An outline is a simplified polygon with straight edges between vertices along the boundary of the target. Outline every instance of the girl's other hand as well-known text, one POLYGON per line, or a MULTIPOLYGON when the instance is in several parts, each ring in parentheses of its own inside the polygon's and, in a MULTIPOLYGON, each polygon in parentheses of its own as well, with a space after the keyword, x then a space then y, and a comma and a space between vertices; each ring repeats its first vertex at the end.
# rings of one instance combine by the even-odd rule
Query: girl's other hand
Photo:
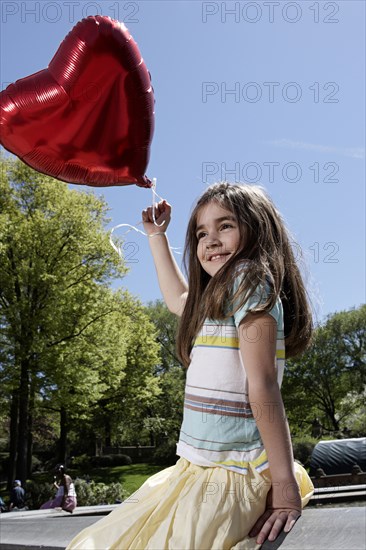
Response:
POLYGON ((297 520, 301 515, 301 499, 298 486, 295 480, 287 483, 272 483, 272 486, 267 496, 266 510, 257 521, 249 533, 249 537, 256 537, 257 544, 263 544, 265 540, 274 541, 283 529, 286 534, 291 530, 297 520))
POLYGON ((163 200, 156 204, 154 213, 155 215, 155 220, 158 225, 162 224, 162 222, 166 222, 160 227, 156 226, 153 219, 153 209, 151 206, 146 209, 142 211, 142 219, 145 231, 148 235, 152 235, 158 232, 166 232, 168 226, 170 222, 171 216, 171 205, 164 200, 163 200))

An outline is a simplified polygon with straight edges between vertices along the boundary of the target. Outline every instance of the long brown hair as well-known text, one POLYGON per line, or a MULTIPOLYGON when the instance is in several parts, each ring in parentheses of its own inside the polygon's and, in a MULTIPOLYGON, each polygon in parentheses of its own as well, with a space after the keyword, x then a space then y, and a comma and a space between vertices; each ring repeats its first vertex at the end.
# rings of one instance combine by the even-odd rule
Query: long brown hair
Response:
POLYGON ((186 234, 183 264, 188 276, 189 288, 185 306, 179 325, 177 337, 177 353, 183 365, 188 368, 190 361, 190 353, 196 336, 206 318, 217 319, 224 319, 228 317, 227 304, 235 299, 236 309, 242 306, 255 291, 259 284, 265 284, 269 279, 271 291, 266 302, 251 311, 256 312, 266 312, 271 310, 279 296, 283 304, 286 357, 294 357, 302 353, 310 344, 313 331, 312 315, 304 283, 291 246, 294 242, 280 214, 269 197, 261 186, 244 184, 237 185, 222 182, 210 186, 199 199, 191 215, 186 234), (215 201, 222 207, 234 214, 238 222, 241 243, 235 254, 227 260, 219 271, 212 277, 204 271, 197 257, 197 248, 198 240, 196 234, 197 219, 200 209, 211 201, 215 201), (235 296, 231 295, 233 279, 236 269, 245 260, 252 260, 246 263, 246 275, 242 278, 235 296))

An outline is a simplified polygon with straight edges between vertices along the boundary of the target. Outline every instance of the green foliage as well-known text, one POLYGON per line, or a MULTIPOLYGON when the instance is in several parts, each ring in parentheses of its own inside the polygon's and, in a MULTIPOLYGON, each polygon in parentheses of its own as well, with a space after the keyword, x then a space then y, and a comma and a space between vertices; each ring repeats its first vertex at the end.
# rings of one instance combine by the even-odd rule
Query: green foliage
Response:
POLYGON ((0 336, 0 399, 6 414, 14 403, 11 424, 6 426, 8 437, 12 438, 18 432, 21 445, 18 475, 24 479, 28 443, 27 426, 29 416, 33 443, 39 450, 58 446, 60 459, 66 458, 67 438, 73 446, 71 452, 90 453, 103 444, 110 445, 112 440, 118 443, 150 443, 161 439, 172 433, 177 437, 181 416, 184 381, 174 353, 176 320, 161 303, 156 303, 153 312, 127 293, 110 289, 110 281, 126 273, 126 268, 110 246, 106 225, 107 203, 92 193, 70 190, 67 185, 36 172, 18 160, 2 159, 0 185, 0 321, 3 329, 0 336))
POLYGON ((305 437, 301 438, 296 438, 292 441, 294 456, 294 458, 300 462, 304 467, 308 467, 310 463, 311 455, 315 446, 318 442, 318 439, 309 437, 305 437))
MULTIPOLYGON (((126 341, 125 356, 126 361, 122 377, 117 385, 106 390, 94 409, 93 420, 93 431, 98 433, 101 439, 113 441, 114 444, 136 444, 140 441, 144 418, 149 415, 154 404, 161 394, 159 381, 154 374, 154 369, 159 357, 159 347, 155 340, 156 331, 139 300, 130 298, 125 304, 125 312, 126 318, 121 329, 128 329, 128 337, 126 341)), ((112 443, 107 443, 108 447, 112 443)))
POLYGON ((177 439, 167 439, 160 444, 157 448, 155 452, 153 457, 154 463, 161 465, 167 465, 165 466, 175 465, 179 457, 176 454, 176 447, 177 439))
POLYGON ((146 311, 151 321, 155 326, 157 332, 156 339, 160 346, 160 361, 156 368, 159 373, 168 371, 173 367, 177 367, 181 365, 176 354, 176 336, 178 325, 178 318, 170 312, 162 300, 157 300, 154 302, 149 302, 146 311))
MULTIPOLYGON (((102 504, 114 504, 117 500, 121 501, 129 496, 128 492, 124 489, 121 483, 115 482, 109 484, 101 483, 97 483, 93 481, 89 482, 81 479, 76 479, 75 484, 78 506, 92 506, 102 504)), ((26 486, 26 504, 29 509, 39 509, 42 504, 55 497, 55 490, 53 486, 48 483, 37 483, 33 481, 27 481, 26 486)))
POLYGON ((36 444, 49 443, 62 435, 59 446, 61 457, 66 455, 66 433, 81 422, 91 420, 98 404, 108 403, 108 415, 114 408, 109 406, 110 395, 120 390, 126 368, 140 372, 140 378, 133 395, 144 394, 145 403, 158 394, 158 385, 148 374, 157 360, 157 347, 149 337, 153 329, 141 305, 126 292, 110 290, 110 281, 126 273, 126 268, 110 246, 108 233, 105 229, 107 209, 106 202, 92 193, 70 190, 66 184, 40 174, 17 160, 3 159, 1 163, 0 195, 0 319, 2 330, 0 336, 0 398, 9 412, 12 400, 18 408, 18 414, 12 416, 12 422, 18 422, 18 430, 13 426, 8 432, 10 437, 19 432, 18 476, 24 479, 28 441, 27 423, 30 416, 33 420, 32 433, 43 434, 36 444), (49 417, 56 414, 61 422, 58 434, 52 421, 41 424, 42 415, 49 417))
POLYGON ((35 451, 40 449, 42 450, 46 449, 49 454, 54 454, 57 441, 60 434, 60 415, 58 410, 49 409, 50 404, 44 395, 35 395, 35 405, 33 411, 33 427, 32 431, 33 437, 33 443, 35 451))
POLYGON ((172 366, 169 371, 164 372, 160 377, 160 381, 163 397, 156 406, 156 411, 159 416, 164 419, 164 436, 176 438, 178 437, 183 414, 184 393, 186 370, 179 366, 172 366))
POLYGON ((352 437, 364 437, 366 433, 366 386, 364 386, 364 390, 360 392, 355 390, 351 391, 341 400, 337 415, 343 432, 352 434, 352 437))
POLYGON ((155 454, 157 460, 165 464, 173 462, 175 455, 175 445, 177 441, 182 420, 186 371, 181 366, 176 355, 175 342, 178 321, 176 316, 170 312, 161 300, 149 303, 147 310, 149 316, 157 330, 157 341, 160 346, 160 361, 156 366, 156 371, 161 391, 159 398, 154 404, 150 417, 145 419, 144 425, 151 435, 158 448, 155 454))
POLYGON ((103 483, 87 482, 78 478, 75 482, 75 486, 77 497, 78 506, 92 506, 106 504, 114 504, 118 501, 122 501, 130 495, 123 488, 122 484, 117 482, 107 485, 103 483))
POLYGON ((286 368, 282 388, 285 406, 293 435, 300 436, 312 434, 314 419, 319 418, 322 435, 331 434, 335 436, 357 436, 360 432, 360 425, 365 422, 365 410, 362 406, 362 395, 365 385, 366 359, 366 305, 359 308, 330 315, 324 325, 320 326, 316 329, 313 344, 300 358, 289 359, 286 363, 286 368))
POLYGON ((116 454, 112 455, 107 455, 97 456, 91 457, 90 463, 94 467, 108 467, 119 466, 132 465, 132 460, 128 455, 120 454, 116 454))
POLYGON ((42 465, 41 461, 37 456, 33 455, 32 458, 32 472, 38 471, 41 470, 42 465))
MULTIPOLYGON (((85 469, 75 470, 69 470, 69 473, 75 481, 75 485, 77 489, 79 507, 84 502, 91 502, 83 500, 82 495, 82 490, 78 491, 78 483, 85 487, 84 483, 88 484, 90 483, 84 480, 83 476, 93 480, 94 484, 102 484, 110 486, 116 483, 122 485, 124 493, 111 496, 108 500, 113 504, 115 498, 125 498, 137 490, 148 478, 162 470, 162 463, 158 465, 142 463, 125 466, 116 466, 109 468, 93 468, 89 470, 87 475, 85 469), (79 480, 77 476, 81 476, 79 480)), ((33 481, 27 481, 26 486, 28 494, 28 499, 27 504, 34 509, 38 509, 42 504, 55 496, 55 490, 51 483, 45 483, 50 478, 49 474, 40 473, 36 473, 33 481)), ((9 499, 8 494, 3 491, 1 495, 7 503, 9 499)), ((106 501, 105 497, 100 501, 106 501)))
POLYGON ((88 470, 91 466, 91 457, 85 454, 83 454, 72 458, 72 468, 77 470, 82 471, 88 470))
POLYGON ((55 497, 55 488, 51 484, 47 483, 37 483, 31 480, 27 480, 25 485, 26 497, 26 504, 29 509, 39 509, 42 504, 55 497))

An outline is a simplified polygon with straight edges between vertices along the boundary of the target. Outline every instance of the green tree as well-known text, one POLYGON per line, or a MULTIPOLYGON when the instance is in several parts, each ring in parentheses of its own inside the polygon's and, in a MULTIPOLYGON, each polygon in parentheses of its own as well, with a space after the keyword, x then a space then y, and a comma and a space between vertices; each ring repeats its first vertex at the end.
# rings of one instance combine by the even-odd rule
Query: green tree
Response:
MULTIPOLYGON (((159 347, 156 341, 156 331, 140 301, 132 296, 125 300, 123 305, 127 323, 122 319, 123 325, 127 331, 127 337, 125 341, 125 364, 123 375, 117 384, 108 386, 98 401, 93 413, 93 430, 97 432, 102 446, 110 447, 113 443, 136 444, 141 440, 145 417, 150 415, 156 401, 161 393, 159 381, 154 372, 155 366, 159 360, 159 347)), ((118 319, 114 318, 115 327, 119 330, 118 319)))
POLYGON ((46 366, 45 372, 47 383, 43 390, 43 407, 47 409, 56 410, 60 416, 59 461, 65 462, 68 453, 67 440, 69 430, 78 425, 83 420, 90 418, 92 407, 100 402, 107 391, 117 388, 125 375, 127 349, 131 331, 129 318, 126 313, 126 303, 129 299, 127 293, 115 292, 100 286, 95 292, 93 307, 90 307, 89 316, 96 317, 98 312, 107 311, 108 315, 103 316, 92 323, 76 338, 62 342, 42 358, 46 366))
POLYGON ((157 367, 157 373, 169 371, 173 367, 180 366, 179 360, 176 353, 176 337, 178 325, 178 317, 170 312, 162 300, 157 300, 154 302, 149 302, 146 309, 148 315, 152 323, 155 325, 157 333, 156 339, 160 346, 160 361, 157 367))
POLYGON ((93 194, 69 190, 67 185, 36 172, 17 160, 1 159, 0 188, 0 327, 1 369, 0 374, 2 386, 10 395, 10 478, 25 480, 30 470, 32 418, 36 395, 41 394, 50 383, 49 376, 53 368, 55 379, 61 366, 65 367, 63 347, 69 360, 73 341, 88 333, 89 327, 111 314, 110 303, 101 297, 110 280, 125 273, 126 269, 111 248, 105 228, 107 204, 93 194), (51 356, 54 361, 53 366, 48 362, 51 356))
POLYGON ((169 448, 173 449, 178 438, 183 414, 184 391, 186 371, 180 364, 176 352, 176 336, 178 324, 178 318, 168 310, 164 302, 159 299, 154 302, 150 302, 147 307, 147 311, 150 318, 156 328, 157 334, 156 338, 160 348, 160 361, 156 366, 155 371, 160 383, 161 393, 159 400, 155 404, 153 414, 145 420, 145 425, 154 435, 154 440, 158 445, 167 444, 169 448))
POLYGON ((330 315, 324 324, 316 329, 313 344, 309 350, 298 359, 292 359, 287 362, 283 386, 284 401, 292 429, 294 433, 308 432, 315 418, 320 418, 323 430, 333 433, 341 433, 342 429, 347 428, 347 420, 355 414, 355 410, 360 410, 360 397, 365 387, 366 345, 366 305, 359 308, 330 315), (352 398, 345 402, 346 396, 352 392, 352 398))

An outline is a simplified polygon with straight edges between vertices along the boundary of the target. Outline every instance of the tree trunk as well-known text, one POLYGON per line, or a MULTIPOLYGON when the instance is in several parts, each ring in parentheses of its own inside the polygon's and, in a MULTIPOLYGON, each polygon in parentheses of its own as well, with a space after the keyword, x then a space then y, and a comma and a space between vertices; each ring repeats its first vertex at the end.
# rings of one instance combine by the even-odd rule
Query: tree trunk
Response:
POLYGON ((328 411, 328 416, 331 422, 333 427, 336 432, 340 430, 340 428, 339 421, 336 419, 334 411, 328 411))
POLYGON ((108 413, 108 411, 105 411, 104 419, 105 437, 105 446, 107 447, 111 447, 111 426, 110 417, 108 413))
POLYGON ((12 394, 10 410, 10 431, 9 454, 9 464, 8 475, 7 490, 11 490, 13 481, 16 476, 17 446, 18 442, 18 425, 19 403, 19 399, 18 390, 14 390, 12 394))
POLYGON ((27 478, 27 462, 28 440, 28 423, 29 401, 29 373, 30 367, 28 359, 21 359, 21 371, 19 393, 19 413, 18 436, 16 472, 16 477, 24 484, 27 478))
POLYGON ((65 407, 61 406, 60 415, 60 429, 59 452, 59 462, 65 466, 67 466, 67 435, 68 423, 67 412, 65 407))
POLYGON ((95 456, 101 456, 103 453, 103 448, 102 439, 98 434, 95 439, 95 456))
POLYGON ((29 407, 28 420, 28 439, 27 462, 27 478, 31 477, 32 471, 32 466, 33 444, 33 424, 34 414, 35 392, 35 387, 34 382, 32 376, 32 381, 30 387, 29 407))

